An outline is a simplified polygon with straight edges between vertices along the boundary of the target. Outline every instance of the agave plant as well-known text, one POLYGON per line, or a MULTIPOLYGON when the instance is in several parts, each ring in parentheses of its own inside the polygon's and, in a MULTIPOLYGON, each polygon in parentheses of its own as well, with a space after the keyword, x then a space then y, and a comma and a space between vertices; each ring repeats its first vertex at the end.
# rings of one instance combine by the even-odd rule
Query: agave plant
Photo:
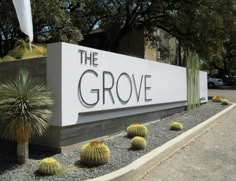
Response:
POLYGON ((28 158, 28 145, 30 138, 34 135, 42 135, 46 130, 48 126, 48 122, 52 115, 52 112, 47 108, 53 104, 51 94, 43 84, 34 84, 31 80, 27 71, 21 70, 19 73, 18 78, 14 81, 3 84, 0 85, 0 136, 5 139, 12 140, 17 142, 17 157, 19 163, 25 163, 28 158))

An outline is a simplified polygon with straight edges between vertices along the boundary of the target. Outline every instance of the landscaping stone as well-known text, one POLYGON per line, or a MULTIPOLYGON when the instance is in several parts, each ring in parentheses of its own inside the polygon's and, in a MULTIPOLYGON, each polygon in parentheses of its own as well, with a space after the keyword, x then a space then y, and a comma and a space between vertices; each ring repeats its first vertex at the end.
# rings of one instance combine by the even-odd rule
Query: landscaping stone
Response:
POLYGON ((205 104, 194 110, 190 112, 185 112, 179 113, 163 119, 159 121, 155 121, 150 123, 146 125, 148 129, 147 142, 147 146, 145 150, 134 151, 130 149, 130 139, 126 137, 125 131, 117 136, 113 136, 106 140, 104 140, 109 147, 111 151, 111 158, 109 163, 107 164, 96 167, 91 167, 89 168, 84 166, 79 163, 80 154, 80 150, 75 151, 69 154, 61 154, 51 155, 50 153, 31 151, 30 154, 30 159, 27 164, 23 165, 18 165, 6 152, 5 155, 0 155, 0 180, 29 181, 35 180, 46 181, 50 181, 54 180, 63 181, 74 181, 85 180, 107 174, 112 172, 129 164, 138 158, 163 144, 177 136, 187 130, 206 120, 227 107, 218 103, 214 103, 210 101, 206 104, 205 104), (39 160, 49 156, 52 156, 58 160, 64 168, 64 175, 58 176, 47 176, 43 177, 36 174, 36 171, 38 167, 39 160), (184 129, 178 132, 169 130, 169 126, 172 120, 179 120, 184 124, 184 129))

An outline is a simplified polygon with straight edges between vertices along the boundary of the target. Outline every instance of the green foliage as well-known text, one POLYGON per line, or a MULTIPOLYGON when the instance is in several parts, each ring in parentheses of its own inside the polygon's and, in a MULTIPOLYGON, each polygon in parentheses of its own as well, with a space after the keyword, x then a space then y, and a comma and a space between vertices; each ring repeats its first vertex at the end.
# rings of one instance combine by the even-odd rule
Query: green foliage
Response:
POLYGON ((147 143, 145 139, 145 138, 139 136, 135 136, 131 141, 130 144, 131 142, 131 149, 137 150, 141 150, 146 148, 147 143))
POLYGON ((224 98, 225 97, 219 96, 214 96, 212 99, 213 102, 221 102, 224 98))
POLYGON ((182 123, 177 121, 173 122, 170 124, 170 130, 177 130, 178 131, 183 130, 184 127, 182 123))
MULTIPOLYGON (((59 41, 66 42, 70 42, 77 43, 82 40, 82 37, 79 26, 74 23, 73 18, 70 13, 72 11, 68 10, 69 1, 65 0, 31 0, 32 13, 33 19, 34 43, 44 43, 61 42, 59 41)), ((16 40, 20 38, 27 39, 26 35, 21 32, 14 7, 12 1, 2 0, 4 1, 0 1, 0 33, 1 31, 0 41, 1 47, 0 56, 5 56, 6 52, 12 49, 16 40)), ((77 2, 80 0, 76 0, 77 2)))
POLYGON ((20 143, 28 142, 32 135, 41 135, 47 130, 48 122, 52 116, 52 112, 47 108, 53 104, 51 94, 44 85, 34 84, 30 78, 28 72, 21 70, 16 80, 0 85, 0 133, 1 137, 7 139, 11 140, 15 140, 20 143))
POLYGON ((221 101, 222 105, 229 105, 230 103, 230 101, 226 99, 222 99, 221 101))
POLYGON ((62 174, 63 171, 59 163, 56 159, 49 157, 50 158, 46 158, 40 161, 37 172, 38 173, 42 175, 57 175, 62 174))
POLYGON ((142 125, 144 124, 134 123, 136 124, 131 124, 127 129, 127 136, 131 138, 136 137, 134 136, 146 137, 147 135, 147 130, 146 126, 142 125))
POLYGON ((200 64, 199 66, 200 61, 198 56, 197 54, 192 52, 189 50, 187 50, 185 56, 187 64, 186 70, 187 76, 187 101, 188 111, 189 111, 200 105, 200 89, 199 74, 200 64))
POLYGON ((100 165, 105 164, 109 161, 110 157, 110 151, 107 145, 99 141, 92 141, 84 146, 81 151, 80 155, 80 159, 81 163, 82 163, 89 166, 96 166, 100 165))

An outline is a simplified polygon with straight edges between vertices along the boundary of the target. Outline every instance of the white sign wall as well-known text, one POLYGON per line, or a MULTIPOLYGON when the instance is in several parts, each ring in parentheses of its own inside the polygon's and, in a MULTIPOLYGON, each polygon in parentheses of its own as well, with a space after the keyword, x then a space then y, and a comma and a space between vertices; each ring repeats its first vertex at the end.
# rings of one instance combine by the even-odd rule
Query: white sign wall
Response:
MULTIPOLYGON (((80 120, 81 116, 96 112, 98 115, 100 112, 112 110, 110 118, 113 110, 124 110, 127 108, 136 108, 148 106, 186 101, 187 94, 186 77, 186 72, 185 68, 170 65, 117 54, 75 45, 65 43, 49 44, 49 52, 47 66, 47 71, 48 85, 54 93, 54 98, 56 103, 54 109, 54 117, 51 124, 61 126, 67 126, 85 122, 80 120)), ((207 101, 207 74, 201 71, 200 76, 200 97, 204 97, 207 101)))

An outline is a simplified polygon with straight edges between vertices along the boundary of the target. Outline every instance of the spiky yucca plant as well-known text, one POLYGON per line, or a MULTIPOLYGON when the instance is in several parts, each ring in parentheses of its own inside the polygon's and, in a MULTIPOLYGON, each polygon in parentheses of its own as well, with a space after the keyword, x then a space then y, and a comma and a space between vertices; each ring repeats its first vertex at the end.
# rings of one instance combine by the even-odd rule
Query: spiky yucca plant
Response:
POLYGON ((80 159, 81 163, 85 164, 86 165, 92 166, 96 166, 104 164, 108 162, 110 158, 110 151, 107 145, 102 142, 98 141, 92 141, 84 146, 81 151, 80 155, 80 159))
POLYGON ((222 99, 221 101, 222 105, 229 105, 230 103, 230 101, 226 99, 222 99))
POLYGON ((131 149, 137 150, 141 150, 146 148, 147 143, 145 139, 145 138, 138 136, 137 136, 133 138, 130 143, 131 143, 131 149))
POLYGON ((178 131, 183 130, 184 127, 182 123, 177 121, 173 122, 170 124, 170 130, 177 130, 178 131))
POLYGON ((48 126, 48 122, 52 115, 52 111, 47 108, 52 105, 53 101, 51 97, 51 94, 43 84, 39 85, 32 82, 27 71, 21 70, 19 74, 17 80, 0 85, 0 136, 5 139, 11 140, 15 140, 17 143, 17 154, 19 163, 25 163, 28 158, 28 143, 32 135, 42 135, 46 130, 48 126))
POLYGON ((42 175, 57 175, 62 173, 62 171, 63 171, 61 166, 57 160, 51 157, 47 158, 46 158, 40 161, 37 172, 42 175))
POLYGON ((214 96, 212 99, 213 102, 221 102, 223 98, 224 100, 224 97, 220 96, 214 96))
POLYGON ((136 124, 131 124, 127 129, 127 136, 131 138, 136 137, 134 136, 146 137, 147 133, 147 129, 146 126, 142 125, 144 124, 134 123, 136 124))

